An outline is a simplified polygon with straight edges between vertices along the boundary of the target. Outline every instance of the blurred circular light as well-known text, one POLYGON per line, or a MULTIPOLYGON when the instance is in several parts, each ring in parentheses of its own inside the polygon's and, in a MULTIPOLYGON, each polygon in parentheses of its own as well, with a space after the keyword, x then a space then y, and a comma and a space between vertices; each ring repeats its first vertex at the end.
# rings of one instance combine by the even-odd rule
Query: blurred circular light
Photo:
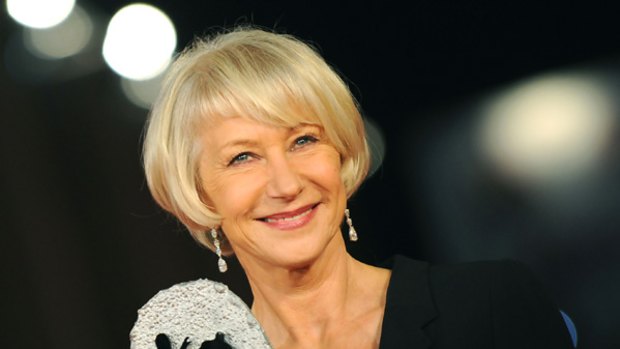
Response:
POLYGON ((541 78, 529 81, 509 91, 488 105, 482 127, 482 141, 485 153, 502 172, 512 178, 532 184, 564 184, 580 178, 589 173, 595 166, 610 135, 610 129, 613 124, 614 106, 613 102, 604 86, 592 78, 560 75, 541 78))
POLYGON ((123 78, 121 81, 121 86, 124 93, 129 100, 135 105, 145 109, 149 109, 158 95, 165 74, 162 73, 155 77, 147 80, 132 80, 123 78))
POLYGON ((43 30, 39 29, 30 29, 25 32, 26 47, 34 54, 42 58, 47 58, 56 59, 68 57, 79 53, 90 41, 93 31, 93 23, 88 14, 80 7, 76 6, 70 16, 64 21, 58 25, 48 29, 43 30))
POLYGON ((146 80, 156 76, 167 68, 176 47, 176 32, 173 24, 166 14, 151 5, 143 4, 132 4, 121 9, 112 18, 108 26, 103 46, 103 56, 109 66, 120 75, 126 78, 136 80, 146 80))
POLYGON ((42 29, 52 27, 60 23, 67 18, 73 9, 75 4, 75 0, 7 0, 6 4, 9 15, 20 24, 29 27, 42 29))
POLYGON ((368 177, 372 176, 381 166, 383 162, 385 155, 385 140, 382 131, 377 124, 366 117, 365 116, 364 120, 367 142, 369 147, 371 158, 370 169, 369 167, 368 177))

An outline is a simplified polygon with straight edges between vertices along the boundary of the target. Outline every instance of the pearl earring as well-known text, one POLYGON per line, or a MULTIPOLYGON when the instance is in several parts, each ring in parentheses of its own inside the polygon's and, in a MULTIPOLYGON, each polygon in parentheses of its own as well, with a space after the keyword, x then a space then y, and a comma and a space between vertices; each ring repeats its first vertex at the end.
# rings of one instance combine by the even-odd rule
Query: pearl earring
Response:
POLYGON ((211 232, 211 236, 213 239, 213 243, 215 248, 215 252, 218 257, 218 268, 221 273, 222 273, 226 272, 228 267, 226 261, 223 259, 220 244, 220 242, 218 238, 218 233, 216 229, 212 227, 211 232))
POLYGON ((357 241, 358 240, 358 236, 354 227, 353 226, 352 220, 350 217, 350 213, 349 209, 345 209, 345 213, 347 225, 349 226, 349 240, 353 242, 357 241))

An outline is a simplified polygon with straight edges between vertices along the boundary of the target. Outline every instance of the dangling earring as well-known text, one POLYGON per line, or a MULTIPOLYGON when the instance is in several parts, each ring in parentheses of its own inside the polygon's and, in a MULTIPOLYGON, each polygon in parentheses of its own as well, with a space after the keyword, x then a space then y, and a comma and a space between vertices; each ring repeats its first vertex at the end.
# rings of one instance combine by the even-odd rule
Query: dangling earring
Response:
POLYGON ((215 252, 218 257, 218 268, 221 273, 223 273, 227 271, 227 264, 225 260, 223 259, 220 244, 220 242, 218 238, 218 233, 216 229, 212 227, 211 232, 211 236, 213 239, 213 243, 215 248, 215 252))
POLYGON ((345 213, 347 225, 349 226, 349 240, 353 242, 357 241, 358 240, 358 236, 354 227, 353 226, 352 220, 350 217, 350 213, 349 209, 345 209, 345 213))

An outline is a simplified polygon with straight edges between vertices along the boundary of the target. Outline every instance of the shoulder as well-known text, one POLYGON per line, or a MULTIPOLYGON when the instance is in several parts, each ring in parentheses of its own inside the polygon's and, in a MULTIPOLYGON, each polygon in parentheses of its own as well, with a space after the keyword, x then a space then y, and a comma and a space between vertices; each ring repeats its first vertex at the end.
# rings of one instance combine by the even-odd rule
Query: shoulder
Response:
POLYGON ((528 279, 533 277, 533 273, 529 267, 520 262, 512 260, 503 260, 481 261, 451 264, 432 264, 428 262, 413 259, 399 255, 395 255, 389 264, 399 277, 419 277, 423 274, 432 278, 436 278, 440 280, 449 279, 456 282, 474 279, 479 280, 486 280, 503 275, 511 277, 528 279))
POLYGON ((398 303, 419 302, 420 297, 426 300, 427 307, 432 310, 435 317, 426 330, 439 343, 450 343, 459 347, 460 344, 469 343, 475 347, 514 347, 509 344, 516 343, 525 348, 570 348, 570 339, 565 325, 558 308, 549 296, 542 284, 529 267, 522 263, 510 260, 473 262, 467 263, 443 265, 434 265, 401 257, 395 257, 393 265, 393 285, 398 285, 392 292, 392 298, 398 303), (447 330, 451 335, 445 336, 447 330))
POLYGON ((244 302, 223 284, 205 279, 200 279, 175 285, 167 289, 160 291, 138 310, 138 318, 130 333, 131 349, 153 349, 156 336, 163 333, 170 338, 174 349, 188 337, 190 342, 189 348, 198 348, 200 344, 205 341, 213 340, 218 332, 223 333, 227 342, 239 348, 268 348, 268 344, 262 330, 244 302))
POLYGON ((395 283, 401 281, 408 282, 413 280, 417 282, 427 284, 434 297, 440 296, 445 293, 452 295, 461 294, 467 295, 478 294, 488 300, 488 295, 495 294, 508 293, 534 296, 546 293, 542 284, 529 267, 523 263, 511 260, 487 261, 472 262, 455 264, 441 264, 435 265, 401 256, 395 256, 393 264, 393 275, 395 283))
POLYGON ((390 289, 391 301, 400 304, 406 304, 410 302, 421 303, 421 299, 436 311, 444 315, 454 313, 465 314, 469 317, 486 316, 509 300, 526 299, 534 299, 547 296, 542 287, 529 268, 522 264, 514 261, 487 261, 436 265, 399 256, 395 256, 392 263, 392 278, 390 282, 390 289))
POLYGON ((501 260, 499 261, 484 261, 443 265, 433 265, 429 267, 429 281, 435 291, 440 292, 447 288, 455 288, 464 292, 470 290, 474 292, 479 292, 485 290, 492 293, 497 292, 529 293, 544 292, 541 284, 531 269, 526 264, 511 260, 501 260))

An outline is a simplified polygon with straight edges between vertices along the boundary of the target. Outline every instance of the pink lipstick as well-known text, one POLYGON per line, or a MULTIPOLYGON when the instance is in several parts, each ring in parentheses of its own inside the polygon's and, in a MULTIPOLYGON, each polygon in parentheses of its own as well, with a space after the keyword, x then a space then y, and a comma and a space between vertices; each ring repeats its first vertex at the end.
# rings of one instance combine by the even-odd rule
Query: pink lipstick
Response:
POLYGON ((312 205, 308 205, 295 210, 276 214, 261 218, 260 220, 271 227, 282 230, 288 230, 295 229, 304 225, 312 219, 316 211, 317 203, 312 205))

